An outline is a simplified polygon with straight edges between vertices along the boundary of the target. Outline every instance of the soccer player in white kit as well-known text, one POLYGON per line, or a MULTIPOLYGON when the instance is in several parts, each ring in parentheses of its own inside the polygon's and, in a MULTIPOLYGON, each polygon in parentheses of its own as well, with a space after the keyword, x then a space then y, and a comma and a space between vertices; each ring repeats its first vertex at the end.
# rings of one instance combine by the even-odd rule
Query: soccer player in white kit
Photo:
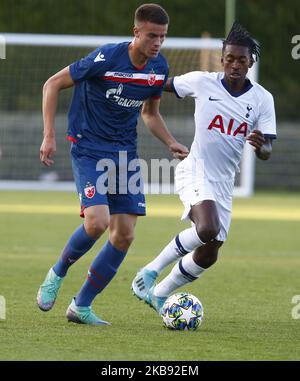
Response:
POLYGON ((138 272, 132 284, 133 293, 140 299, 144 300, 159 313, 167 297, 180 287, 199 278, 206 270, 216 262, 219 249, 226 239, 230 225, 235 174, 239 169, 239 164, 246 141, 253 146, 257 157, 263 160, 269 159, 272 151, 272 140, 276 138, 276 122, 273 96, 260 85, 246 78, 248 70, 260 54, 259 46, 246 30, 235 22, 223 45, 221 61, 225 72, 214 73, 195 71, 168 80, 165 90, 175 92, 180 99, 191 95, 195 100, 195 135, 189 156, 177 165, 175 176, 175 185, 185 209, 181 219, 191 219, 192 227, 181 232, 167 245, 157 257, 138 272), (155 280, 165 267, 176 260, 175 265, 169 274, 159 283, 155 285, 155 280))

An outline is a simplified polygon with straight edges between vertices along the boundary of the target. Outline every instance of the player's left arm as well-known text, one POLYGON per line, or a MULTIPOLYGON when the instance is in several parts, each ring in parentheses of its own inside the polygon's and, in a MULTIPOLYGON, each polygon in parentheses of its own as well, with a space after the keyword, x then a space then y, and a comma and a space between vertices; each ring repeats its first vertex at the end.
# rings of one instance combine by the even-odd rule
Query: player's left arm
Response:
POLYGON ((149 98, 144 102, 141 114, 143 120, 145 124, 149 129, 153 135, 163 142, 168 148, 175 158, 182 160, 188 155, 189 151, 187 147, 177 142, 173 135, 169 131, 161 115, 159 110, 160 104, 160 98, 149 98))
POLYGON ((254 147, 255 153, 258 158, 262 160, 267 160, 270 158, 272 151, 272 139, 264 136, 262 132, 258 130, 253 130, 249 135, 247 138, 248 142, 254 147))
POLYGON ((272 143, 275 138, 276 140, 276 121, 274 101, 273 97, 270 93, 265 91, 261 100, 260 107, 260 111, 256 126, 256 129, 251 132, 247 138, 248 142, 253 146, 257 157, 262 160, 267 160, 270 158, 272 151, 272 143))

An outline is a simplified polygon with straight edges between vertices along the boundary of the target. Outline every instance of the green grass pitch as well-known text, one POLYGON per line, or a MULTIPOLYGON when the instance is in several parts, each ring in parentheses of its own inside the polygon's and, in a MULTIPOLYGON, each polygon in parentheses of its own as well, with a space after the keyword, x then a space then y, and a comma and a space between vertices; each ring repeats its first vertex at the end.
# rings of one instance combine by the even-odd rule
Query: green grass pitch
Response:
POLYGON ((90 263, 107 237, 102 238, 91 251, 71 268, 64 282, 56 304, 52 311, 45 313, 38 309, 36 303, 36 292, 50 266, 54 264, 71 232, 83 221, 79 218, 76 195, 72 193, 54 192, 0 192, 0 294, 5 297, 7 309, 5 320, 0 320, 0 360, 145 360, 300 360, 300 319, 292 319, 292 309, 296 307, 292 302, 293 295, 300 295, 299 259, 300 240, 299 227, 300 217, 300 195, 259 193, 250 199, 236 199, 234 203, 235 212, 228 240, 222 249, 218 262, 197 281, 180 290, 192 292, 203 302, 205 319, 203 325, 196 332, 174 332, 163 328, 162 321, 152 309, 132 296, 130 286, 136 271, 155 256, 172 237, 189 225, 180 221, 181 204, 176 196, 147 196, 149 216, 139 219, 136 231, 136 239, 118 273, 106 290, 95 299, 94 310, 113 325, 109 327, 92 327, 68 323, 65 317, 65 310, 83 282, 90 263))

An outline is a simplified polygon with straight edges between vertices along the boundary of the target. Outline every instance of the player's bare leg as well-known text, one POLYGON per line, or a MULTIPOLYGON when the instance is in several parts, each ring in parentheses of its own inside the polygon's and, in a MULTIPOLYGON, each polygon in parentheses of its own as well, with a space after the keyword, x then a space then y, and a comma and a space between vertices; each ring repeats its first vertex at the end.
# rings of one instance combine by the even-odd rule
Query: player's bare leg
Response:
POLYGON ((220 230, 220 224, 216 204, 213 200, 204 200, 191 207, 190 218, 196 226, 197 233, 202 242, 207 243, 214 239, 218 234, 220 230))
POLYGON ((84 211, 84 226, 87 234, 91 237, 96 240, 101 237, 101 236, 107 229, 109 227, 110 221, 109 209, 107 205, 96 205, 88 207, 84 211))
POLYGON ((214 240, 210 242, 209 242, 205 245, 194 250, 192 257, 194 261, 196 264, 204 269, 206 269, 210 267, 217 261, 218 257, 218 253, 220 248, 223 244, 223 242, 221 241, 214 240))
POLYGON ((134 232, 137 220, 137 216, 130 214, 116 214, 111 216, 109 228, 109 240, 117 249, 127 251, 134 239, 134 232))
POLYGON ((106 230, 109 224, 109 208, 105 205, 96 205, 85 209, 85 218, 84 225, 81 225, 73 234, 64 248, 60 257, 54 266, 49 271, 43 283, 38 290, 37 301, 39 308, 43 311, 49 311, 53 306, 57 297, 58 292, 70 266, 72 265, 88 251, 89 251, 96 241, 106 230))

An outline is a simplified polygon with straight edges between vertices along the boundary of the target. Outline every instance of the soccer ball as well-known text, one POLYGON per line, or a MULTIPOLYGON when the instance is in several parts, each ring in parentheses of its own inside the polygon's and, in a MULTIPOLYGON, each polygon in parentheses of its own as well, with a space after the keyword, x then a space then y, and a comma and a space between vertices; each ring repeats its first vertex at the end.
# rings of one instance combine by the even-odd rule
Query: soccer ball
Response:
POLYGON ((204 313, 202 305, 199 299, 193 295, 188 293, 176 293, 168 298, 165 302, 162 308, 162 316, 164 325, 168 328, 174 330, 195 330, 201 325, 203 318, 203 313, 204 313))

